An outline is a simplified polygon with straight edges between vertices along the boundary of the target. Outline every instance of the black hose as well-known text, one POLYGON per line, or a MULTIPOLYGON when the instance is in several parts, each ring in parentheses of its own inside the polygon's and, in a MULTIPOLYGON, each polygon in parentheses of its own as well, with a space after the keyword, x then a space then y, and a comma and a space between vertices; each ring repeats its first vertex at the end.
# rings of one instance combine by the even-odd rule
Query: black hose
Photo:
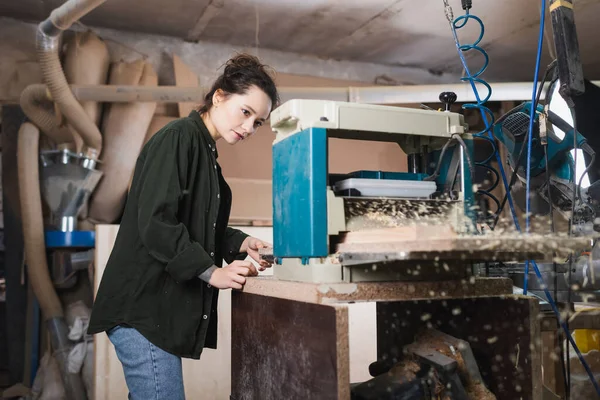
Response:
POLYGON ((452 136, 444 145, 442 148, 440 155, 438 159, 438 164, 437 162, 436 168, 433 174, 423 179, 425 181, 432 181, 436 179, 439 175, 439 172, 441 167, 441 163, 445 153, 447 149, 452 141, 452 136))
POLYGON ((464 151, 465 157, 467 160, 468 165, 471 175, 472 181, 475 177, 475 174, 474 165, 469 155, 469 151, 467 146, 463 139, 457 134, 453 134, 452 137, 459 142, 459 144, 463 147, 464 151))

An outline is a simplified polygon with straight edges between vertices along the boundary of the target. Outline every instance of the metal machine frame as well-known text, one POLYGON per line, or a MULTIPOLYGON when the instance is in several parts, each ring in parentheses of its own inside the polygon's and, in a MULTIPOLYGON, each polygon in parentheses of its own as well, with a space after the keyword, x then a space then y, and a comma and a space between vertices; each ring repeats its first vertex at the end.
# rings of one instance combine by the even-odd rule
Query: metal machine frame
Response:
MULTIPOLYGON (((271 125, 277 136, 273 145, 273 216, 275 275, 280 279, 329 282, 348 281, 351 275, 343 268, 356 262, 345 262, 331 255, 330 236, 349 230, 344 204, 345 198, 335 194, 332 190, 328 168, 328 138, 390 142, 398 143, 406 154, 422 156, 442 157, 442 172, 436 181, 438 188, 448 188, 455 183, 454 178, 460 167, 461 180, 457 198, 448 202, 453 208, 453 222, 459 230, 466 217, 473 223, 473 193, 470 174, 463 174, 467 160, 461 145, 443 155, 440 150, 455 133, 461 135, 466 143, 472 144, 472 138, 466 133, 467 127, 461 114, 417 109, 317 100, 290 100, 274 110, 271 116, 271 125), (452 174, 452 180, 445 179, 452 174)), ((424 171, 413 170, 410 174, 398 174, 401 179, 422 179, 424 171)), ((429 199, 402 199, 412 201, 432 201, 429 199)), ((379 170, 378 175, 387 174, 379 170)))

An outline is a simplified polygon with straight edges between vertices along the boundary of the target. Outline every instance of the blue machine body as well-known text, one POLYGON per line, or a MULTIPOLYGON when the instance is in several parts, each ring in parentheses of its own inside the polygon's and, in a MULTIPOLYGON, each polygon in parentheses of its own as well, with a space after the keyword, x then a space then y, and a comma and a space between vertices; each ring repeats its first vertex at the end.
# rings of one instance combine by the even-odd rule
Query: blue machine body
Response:
MULTIPOLYGON (((329 179, 328 168, 328 136, 326 128, 309 128, 289 136, 273 145, 273 173, 272 177, 273 187, 273 241, 275 258, 300 258, 306 264, 310 258, 325 257, 330 254, 328 230, 327 188, 329 179)), ((349 174, 349 177, 375 179, 393 179, 417 181, 423 180, 428 174, 375 171, 359 171, 349 174)), ((465 175, 464 198, 465 213, 474 221, 472 181, 469 173, 465 175)), ((442 163, 442 170, 448 170, 452 151, 448 151, 442 163)), ((443 185, 448 182, 441 178, 436 183, 443 185)), ((468 146, 472 146, 472 141, 466 140, 468 146)))
MULTIPOLYGON (((541 141, 539 125, 540 115, 545 109, 539 104, 536 109, 534 127, 532 134, 531 163, 530 171, 532 178, 548 170, 554 175, 567 181, 573 181, 574 172, 572 167, 573 159, 570 153, 573 148, 574 138, 576 134, 578 149, 586 142, 585 138, 562 120, 558 121, 549 120, 552 124, 564 131, 565 136, 561 139, 548 129, 547 142, 548 159, 549 169, 546 165, 544 147, 541 141)), ((525 102, 505 115, 494 125, 494 135, 507 149, 509 153, 509 160, 512 166, 516 165, 521 149, 525 146, 519 166, 526 166, 527 142, 527 135, 531 106, 531 102, 525 102)))
POLYGON ((329 251, 328 241, 327 212, 327 136, 326 129, 320 128, 311 128, 295 134, 273 145, 273 223, 274 249, 276 257, 298 257, 303 258, 327 256, 329 251))

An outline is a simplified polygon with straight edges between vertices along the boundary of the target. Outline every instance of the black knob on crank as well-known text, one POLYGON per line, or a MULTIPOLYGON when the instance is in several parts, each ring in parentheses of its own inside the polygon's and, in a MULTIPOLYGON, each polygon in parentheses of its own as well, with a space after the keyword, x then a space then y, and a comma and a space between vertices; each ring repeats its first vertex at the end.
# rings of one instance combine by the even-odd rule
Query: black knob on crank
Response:
POLYGON ((439 97, 439 99, 445 106, 445 111, 450 111, 450 108, 453 103, 457 101, 457 97, 456 93, 452 92, 442 92, 439 97))

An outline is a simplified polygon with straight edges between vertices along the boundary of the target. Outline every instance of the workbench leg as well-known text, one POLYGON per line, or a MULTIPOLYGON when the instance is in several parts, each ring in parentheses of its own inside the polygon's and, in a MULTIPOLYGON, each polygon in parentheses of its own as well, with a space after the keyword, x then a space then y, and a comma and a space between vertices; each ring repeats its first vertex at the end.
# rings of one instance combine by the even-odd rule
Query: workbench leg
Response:
POLYGON ((542 351, 543 379, 544 385, 560 398, 566 398, 566 390, 563 375, 563 370, 561 365, 560 348, 560 337, 559 333, 556 329, 555 331, 546 331, 542 332, 542 351))
POLYGON ((349 400, 350 394, 348 351, 348 315, 346 306, 320 305, 251 294, 236 291, 232 292, 232 351, 231 400, 244 400, 317 399, 321 400, 336 399, 349 400))

